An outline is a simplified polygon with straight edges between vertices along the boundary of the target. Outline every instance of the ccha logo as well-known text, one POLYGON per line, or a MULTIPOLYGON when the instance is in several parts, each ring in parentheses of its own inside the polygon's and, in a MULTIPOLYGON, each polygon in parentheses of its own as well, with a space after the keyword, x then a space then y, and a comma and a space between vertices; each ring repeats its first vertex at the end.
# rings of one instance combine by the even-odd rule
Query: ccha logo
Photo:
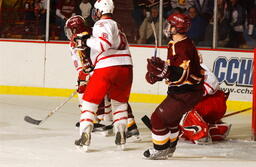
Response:
POLYGON ((235 84, 238 86, 247 86, 252 87, 253 73, 253 59, 243 58, 239 59, 238 57, 233 57, 235 58, 228 59, 225 57, 219 57, 215 60, 213 70, 215 75, 220 83, 225 82, 226 84, 231 86, 235 84))

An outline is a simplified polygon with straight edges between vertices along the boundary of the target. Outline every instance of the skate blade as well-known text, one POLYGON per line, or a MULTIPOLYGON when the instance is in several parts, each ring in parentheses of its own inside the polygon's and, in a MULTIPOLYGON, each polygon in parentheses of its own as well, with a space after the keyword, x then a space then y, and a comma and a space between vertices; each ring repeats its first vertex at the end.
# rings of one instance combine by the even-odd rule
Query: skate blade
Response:
POLYGON ((143 156, 142 158, 146 160, 167 160, 168 158, 168 156, 154 157, 147 157, 143 156))
POLYGON ((117 149, 120 151, 125 151, 125 144, 121 144, 123 145, 117 145, 117 149))
POLYGON ((76 146, 76 149, 80 152, 84 153, 85 152, 89 152, 89 146, 76 146))

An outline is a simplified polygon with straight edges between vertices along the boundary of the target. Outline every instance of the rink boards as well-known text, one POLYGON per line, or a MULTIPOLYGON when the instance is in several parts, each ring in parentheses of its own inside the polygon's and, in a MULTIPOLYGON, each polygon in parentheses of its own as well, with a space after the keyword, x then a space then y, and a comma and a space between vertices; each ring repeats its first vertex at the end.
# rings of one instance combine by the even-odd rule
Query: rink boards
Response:
MULTIPOLYGON (((42 95, 43 96, 69 96, 76 84, 76 73, 72 62, 67 43, 49 42, 49 43, 29 41, 0 41, 0 45, 1 59, 0 63, 1 68, 0 73, 1 77, 0 84, 0 94, 42 95)), ((253 51, 218 50, 200 49, 198 51, 202 54, 205 64, 215 73, 221 84, 222 89, 227 90, 231 92, 229 99, 228 106, 229 110, 233 111, 251 106, 252 98, 252 80, 253 58, 253 51)), ((158 103, 162 101, 166 94, 167 87, 163 82, 152 85, 148 84, 145 79, 146 69, 146 59, 154 55, 154 48, 152 47, 131 46, 131 50, 134 66, 134 77, 131 97, 130 101, 135 102, 158 103)), ((164 59, 166 58, 167 50, 166 48, 158 48, 158 56, 164 59)))

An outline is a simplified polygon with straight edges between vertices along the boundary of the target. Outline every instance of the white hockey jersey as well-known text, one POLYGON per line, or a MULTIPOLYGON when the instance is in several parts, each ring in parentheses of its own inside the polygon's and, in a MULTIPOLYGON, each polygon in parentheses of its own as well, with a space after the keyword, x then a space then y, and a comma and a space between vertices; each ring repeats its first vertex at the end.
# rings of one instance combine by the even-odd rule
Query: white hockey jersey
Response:
POLYGON ((78 73, 83 69, 83 66, 80 58, 81 50, 79 50, 75 48, 74 49, 71 45, 73 44, 70 43, 70 46, 69 46, 71 54, 71 59, 72 57, 73 63, 75 68, 78 73))
POLYGON ((116 22, 113 20, 109 18, 110 19, 102 19, 96 22, 93 28, 92 37, 90 37, 87 41, 87 46, 91 48, 91 52, 90 55, 92 63, 96 69, 113 66, 122 65, 132 65, 132 60, 127 40, 125 34, 120 31, 116 22))
POLYGON ((205 90, 205 95, 210 94, 208 95, 214 94, 217 90, 221 89, 220 88, 218 80, 212 71, 204 64, 200 64, 203 69, 205 70, 204 75, 204 85, 203 83, 205 90))

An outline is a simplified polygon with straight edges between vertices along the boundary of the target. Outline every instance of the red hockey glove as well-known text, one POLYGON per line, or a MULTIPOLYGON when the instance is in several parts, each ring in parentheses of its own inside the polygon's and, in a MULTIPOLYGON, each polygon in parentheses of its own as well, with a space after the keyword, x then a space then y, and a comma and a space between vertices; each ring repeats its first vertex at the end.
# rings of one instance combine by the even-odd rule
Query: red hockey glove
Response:
POLYGON ((85 82, 81 82, 80 80, 77 90, 77 92, 81 94, 85 92, 86 86, 87 86, 85 82))
POLYGON ((78 86, 77 91, 79 93, 84 93, 84 92, 86 88, 88 78, 87 80, 87 78, 89 74, 84 72, 82 69, 79 73, 78 80, 77 81, 78 85, 76 86, 78 86))
POLYGON ((145 77, 148 83, 153 84, 157 82, 158 81, 162 81, 163 78, 160 78, 156 76, 149 72, 147 72, 145 77))

